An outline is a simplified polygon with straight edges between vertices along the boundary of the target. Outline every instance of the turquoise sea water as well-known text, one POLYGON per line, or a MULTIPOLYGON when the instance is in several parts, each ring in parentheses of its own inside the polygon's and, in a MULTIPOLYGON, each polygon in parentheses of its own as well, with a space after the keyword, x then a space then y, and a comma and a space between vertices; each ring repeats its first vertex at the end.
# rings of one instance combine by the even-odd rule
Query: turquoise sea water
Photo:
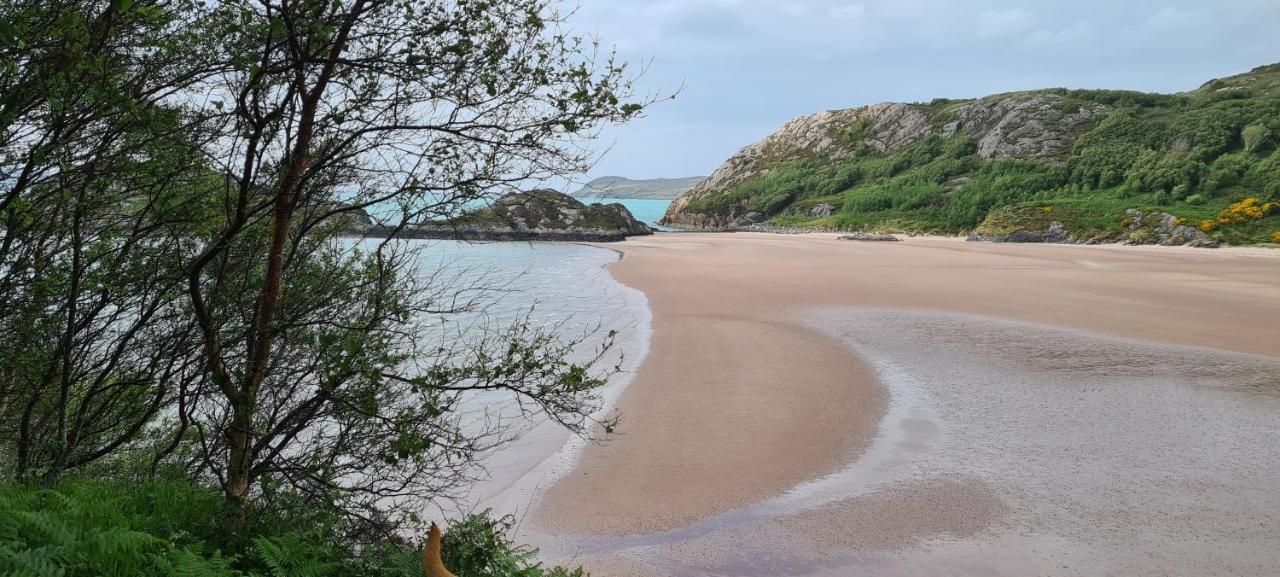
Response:
MULTIPOLYGON (((650 327, 649 309, 644 294, 613 279, 606 267, 620 258, 614 250, 576 243, 527 242, 473 242, 438 240, 400 241, 420 251, 416 263, 422 290, 458 296, 444 301, 451 306, 470 305, 465 312, 422 320, 419 331, 426 344, 439 340, 440 346, 453 346, 496 332, 524 318, 531 326, 554 332, 562 338, 583 341, 573 356, 579 361, 590 357, 611 331, 616 331, 614 345, 599 368, 621 367, 601 393, 601 416, 605 415, 647 352, 650 327)), ((540 491, 570 468, 584 442, 528 408, 505 392, 472 392, 464 396, 458 412, 460 423, 480 429, 499 421, 522 433, 517 441, 485 456, 482 480, 464 490, 456 510, 433 510, 434 505, 425 502, 423 512, 433 519, 452 518, 455 514, 492 507, 499 514, 524 512, 540 491)), ((656 221, 662 211, 649 200, 637 207, 656 221)), ((373 247, 377 241, 358 241, 366 250, 373 247)))
POLYGON ((649 225, 657 230, 670 230, 655 223, 662 218, 672 200, 626 199, 604 198, 581 198, 582 202, 607 204, 614 203, 621 203, 632 213, 635 218, 649 225))

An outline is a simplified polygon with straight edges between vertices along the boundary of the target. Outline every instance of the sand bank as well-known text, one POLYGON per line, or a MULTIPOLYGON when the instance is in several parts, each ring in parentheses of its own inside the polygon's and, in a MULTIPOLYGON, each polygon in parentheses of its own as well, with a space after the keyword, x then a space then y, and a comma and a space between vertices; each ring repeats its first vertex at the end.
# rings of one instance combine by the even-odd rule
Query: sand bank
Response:
POLYGON ((654 313, 651 350, 618 404, 624 415, 622 438, 586 449, 577 468, 547 492, 529 527, 545 536, 552 555, 638 574, 725 575, 783 574, 888 575, 946 571, 959 575, 1078 574, 1259 574, 1280 564, 1280 553, 1264 545, 1280 536, 1280 332, 1280 261, 1267 253, 979 244, 916 238, 902 243, 854 243, 824 235, 664 235, 617 245, 627 256, 611 270, 621 282, 645 292, 654 313))

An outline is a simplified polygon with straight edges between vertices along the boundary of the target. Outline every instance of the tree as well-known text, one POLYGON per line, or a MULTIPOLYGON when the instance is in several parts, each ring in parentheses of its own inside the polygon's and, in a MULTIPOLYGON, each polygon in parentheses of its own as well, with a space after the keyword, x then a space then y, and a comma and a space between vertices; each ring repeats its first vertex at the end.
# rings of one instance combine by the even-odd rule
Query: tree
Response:
POLYGON ((1247 126, 1242 129, 1242 137, 1246 152, 1256 152, 1261 150, 1270 142, 1271 132, 1266 125, 1259 123, 1255 123, 1247 126))
POLYGON ((508 440, 502 423, 468 430, 455 412, 464 394, 500 390, 581 434, 594 427, 601 354, 571 362, 574 344, 523 323, 470 340, 452 340, 430 327, 433 318, 468 309, 475 297, 419 278, 413 246, 391 240, 364 243, 340 239, 346 217, 364 210, 394 231, 422 219, 450 216, 469 204, 540 179, 584 171, 593 157, 579 142, 603 124, 637 116, 652 99, 628 104, 632 86, 623 66, 600 54, 595 44, 560 30, 564 18, 547 2, 476 0, 430 3, 401 0, 228 0, 213 6, 207 19, 226 49, 212 57, 232 65, 199 88, 214 113, 216 137, 203 149, 221 178, 211 232, 189 251, 185 268, 190 317, 200 331, 206 378, 199 402, 183 409, 183 419, 201 447, 198 471, 214 474, 239 513, 228 526, 233 533, 245 520, 251 500, 286 492, 312 503, 339 508, 370 529, 405 520, 401 500, 437 497, 469 475, 478 454, 508 440))
POLYGON ((189 204, 198 197, 202 162, 190 126, 198 121, 172 102, 172 95, 208 71, 204 63, 193 59, 202 38, 185 2, 142 0, 130 3, 71 0, 55 2, 7 2, 0 6, 0 83, 4 96, 0 104, 0 340, 0 461, 6 474, 17 477, 52 476, 108 458, 139 439, 197 369, 180 354, 199 342, 178 308, 182 276, 174 273, 180 235, 192 224, 189 204))

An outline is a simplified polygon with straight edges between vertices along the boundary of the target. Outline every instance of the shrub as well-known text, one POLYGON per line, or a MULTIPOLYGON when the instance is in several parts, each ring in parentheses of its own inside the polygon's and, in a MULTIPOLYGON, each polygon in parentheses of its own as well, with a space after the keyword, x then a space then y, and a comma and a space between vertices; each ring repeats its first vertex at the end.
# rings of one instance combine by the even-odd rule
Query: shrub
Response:
POLYGON ((1208 177, 1206 179, 1204 189, 1210 192, 1233 186, 1240 183, 1244 175, 1249 168, 1249 160, 1241 155, 1227 155, 1217 159, 1210 168, 1208 177))
POLYGON ((1241 134, 1245 150, 1249 152, 1254 152, 1259 151, 1270 142, 1271 132, 1264 124, 1255 123, 1245 127, 1241 134))
POLYGON ((561 568, 546 570, 533 560, 538 550, 513 543, 509 537, 515 527, 515 518, 510 515, 494 518, 490 509, 478 514, 473 514, 453 524, 445 535, 443 559, 447 567, 459 576, 530 577, 552 576, 581 577, 585 575, 581 568, 571 571, 561 568))
POLYGON ((1156 236, 1154 232, 1145 228, 1141 228, 1131 232, 1128 236, 1129 241, 1134 244, 1150 244, 1156 240, 1156 236))
MULTIPOLYGON (((263 511, 255 512, 248 542, 237 544, 221 541, 224 501, 218 491, 185 482, 115 482, 71 478, 48 488, 9 484, 0 485, 0 575, 84 577, 159 577, 173 575, 223 577, 422 577, 423 569, 419 549, 384 539, 352 540, 339 520, 320 513, 309 518, 263 511)), ((582 569, 544 568, 532 560, 537 550, 514 544, 508 536, 515 522, 511 517, 494 518, 487 512, 458 521, 445 535, 443 557, 458 577, 584 577, 582 569)))
POLYGON ((1217 223, 1221 225, 1230 225, 1243 223, 1252 220, 1260 219, 1280 209, 1280 203, 1273 202, 1269 203, 1263 203, 1259 199, 1250 197, 1232 204, 1223 210, 1217 219, 1217 223))

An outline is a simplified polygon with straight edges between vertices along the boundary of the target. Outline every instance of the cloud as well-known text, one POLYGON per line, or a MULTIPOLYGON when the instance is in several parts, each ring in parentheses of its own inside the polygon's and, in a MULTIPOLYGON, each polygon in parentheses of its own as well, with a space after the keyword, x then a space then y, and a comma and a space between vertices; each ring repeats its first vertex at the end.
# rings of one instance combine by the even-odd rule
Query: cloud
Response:
POLYGON ((1007 10, 987 10, 980 13, 977 19, 977 30, 980 37, 999 37, 1015 35, 1025 32, 1034 25, 1035 17, 1033 13, 1024 9, 1011 9, 1007 10))
POLYGON ((778 10, 782 13, 789 16, 803 16, 807 14, 810 8, 805 4, 800 2, 785 2, 778 5, 778 10))
POLYGON ((1189 10, 1168 6, 1153 14, 1141 24, 1141 28, 1148 33, 1164 33, 1185 30, 1201 26, 1207 22, 1213 22, 1212 14, 1203 9, 1189 10))
POLYGON ((1083 48, 1089 46, 1096 36, 1096 31, 1094 25, 1087 21, 1080 20, 1064 27, 1053 29, 1038 29, 1026 38, 1026 43, 1031 46, 1048 47, 1076 47, 1083 48))
POLYGON ((864 16, 866 12, 865 6, 861 4, 848 4, 846 5, 837 5, 829 7, 829 13, 833 18, 842 19, 855 19, 864 16))
POLYGON ((606 45, 616 45, 623 60, 650 64, 638 87, 644 92, 687 86, 676 101, 654 107, 642 123, 610 131, 617 143, 598 171, 636 177, 709 172, 738 148, 775 130, 784 120, 821 110, 889 101, 926 101, 934 97, 968 97, 1048 86, 1129 88, 1158 91, 1188 90, 1205 81, 1280 60, 1280 0, 780 0, 565 0, 565 8, 579 7, 568 23, 572 31, 597 34, 606 45))

